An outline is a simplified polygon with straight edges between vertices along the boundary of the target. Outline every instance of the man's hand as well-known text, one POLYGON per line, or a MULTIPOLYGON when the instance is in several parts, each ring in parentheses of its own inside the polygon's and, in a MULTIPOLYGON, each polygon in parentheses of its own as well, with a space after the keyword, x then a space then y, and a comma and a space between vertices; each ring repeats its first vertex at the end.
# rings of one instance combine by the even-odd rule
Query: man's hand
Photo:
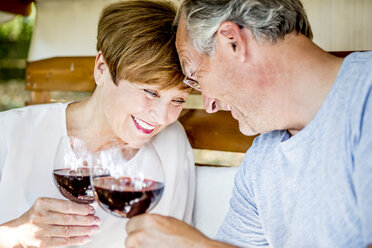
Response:
MULTIPOLYGON (((64 200, 45 198, 38 198, 30 209, 18 218, 0 226, 0 237, 7 235, 8 241, 12 240, 14 245, 25 247, 50 247, 76 245, 87 243, 90 239, 89 235, 96 233, 100 230, 97 225, 101 223, 100 219, 94 215, 94 208, 88 205, 83 205, 64 200)), ((1 240, 0 247, 6 246, 1 240)))
POLYGON ((178 247, 176 248, 197 247, 233 247, 226 244, 220 243, 210 239, 197 230, 183 222, 174 218, 151 214, 146 214, 142 215, 139 215, 132 218, 128 221, 126 228, 128 235, 125 244, 127 248, 147 248, 154 247, 171 248, 178 247))

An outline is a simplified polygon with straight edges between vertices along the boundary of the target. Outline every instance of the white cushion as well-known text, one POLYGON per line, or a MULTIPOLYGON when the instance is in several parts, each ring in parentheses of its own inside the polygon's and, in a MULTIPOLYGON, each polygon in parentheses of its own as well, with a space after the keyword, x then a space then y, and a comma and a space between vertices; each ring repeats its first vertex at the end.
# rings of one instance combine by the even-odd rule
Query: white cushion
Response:
POLYGON ((195 204, 194 210, 193 219, 195 227, 201 231, 210 238, 214 238, 229 208, 229 201, 231 197, 234 179, 236 173, 239 167, 217 167, 197 166, 196 173, 196 184, 197 182, 195 204))

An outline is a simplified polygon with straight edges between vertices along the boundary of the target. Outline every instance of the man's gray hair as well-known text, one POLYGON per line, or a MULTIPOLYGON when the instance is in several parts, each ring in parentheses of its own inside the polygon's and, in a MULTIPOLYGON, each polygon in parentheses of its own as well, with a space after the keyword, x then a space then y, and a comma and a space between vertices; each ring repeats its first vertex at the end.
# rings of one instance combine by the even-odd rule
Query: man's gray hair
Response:
POLYGON ((188 36, 192 41, 195 48, 200 52, 212 54, 214 50, 214 36, 218 29, 220 24, 226 21, 230 21, 251 30, 256 40, 268 40, 273 43, 284 37, 287 34, 295 31, 304 35, 312 39, 313 34, 306 13, 300 0, 183 0, 178 14, 177 23, 184 13, 185 19, 185 25, 188 36))

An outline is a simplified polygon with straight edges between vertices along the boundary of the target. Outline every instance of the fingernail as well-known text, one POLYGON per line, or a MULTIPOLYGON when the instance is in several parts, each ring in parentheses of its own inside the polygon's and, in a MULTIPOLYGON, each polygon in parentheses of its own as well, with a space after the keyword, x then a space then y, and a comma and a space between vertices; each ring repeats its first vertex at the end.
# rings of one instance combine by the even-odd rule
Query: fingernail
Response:
POLYGON ((95 216, 94 219, 94 224, 99 225, 102 223, 101 219, 95 216))
POLYGON ((101 229, 97 226, 93 226, 91 230, 93 234, 98 233, 100 230, 101 229))
POLYGON ((87 237, 84 237, 82 241, 83 243, 84 244, 85 244, 91 241, 91 239, 88 235, 87 237))
POLYGON ((89 213, 90 215, 94 215, 95 213, 95 209, 93 208, 91 208, 89 213))

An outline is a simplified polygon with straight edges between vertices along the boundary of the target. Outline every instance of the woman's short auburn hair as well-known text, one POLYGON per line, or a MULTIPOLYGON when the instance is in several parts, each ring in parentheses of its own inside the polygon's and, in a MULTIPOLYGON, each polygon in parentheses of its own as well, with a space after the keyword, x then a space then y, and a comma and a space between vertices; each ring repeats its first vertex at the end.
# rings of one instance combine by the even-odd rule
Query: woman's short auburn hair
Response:
POLYGON ((165 89, 176 87, 188 91, 189 87, 184 85, 182 81, 184 77, 179 63, 175 45, 175 28, 173 25, 177 10, 171 2, 151 0, 130 0, 111 4, 104 8, 99 19, 97 37, 97 51, 101 51, 105 61, 110 70, 111 76, 115 84, 122 78, 131 82, 159 85, 161 89, 165 89))

